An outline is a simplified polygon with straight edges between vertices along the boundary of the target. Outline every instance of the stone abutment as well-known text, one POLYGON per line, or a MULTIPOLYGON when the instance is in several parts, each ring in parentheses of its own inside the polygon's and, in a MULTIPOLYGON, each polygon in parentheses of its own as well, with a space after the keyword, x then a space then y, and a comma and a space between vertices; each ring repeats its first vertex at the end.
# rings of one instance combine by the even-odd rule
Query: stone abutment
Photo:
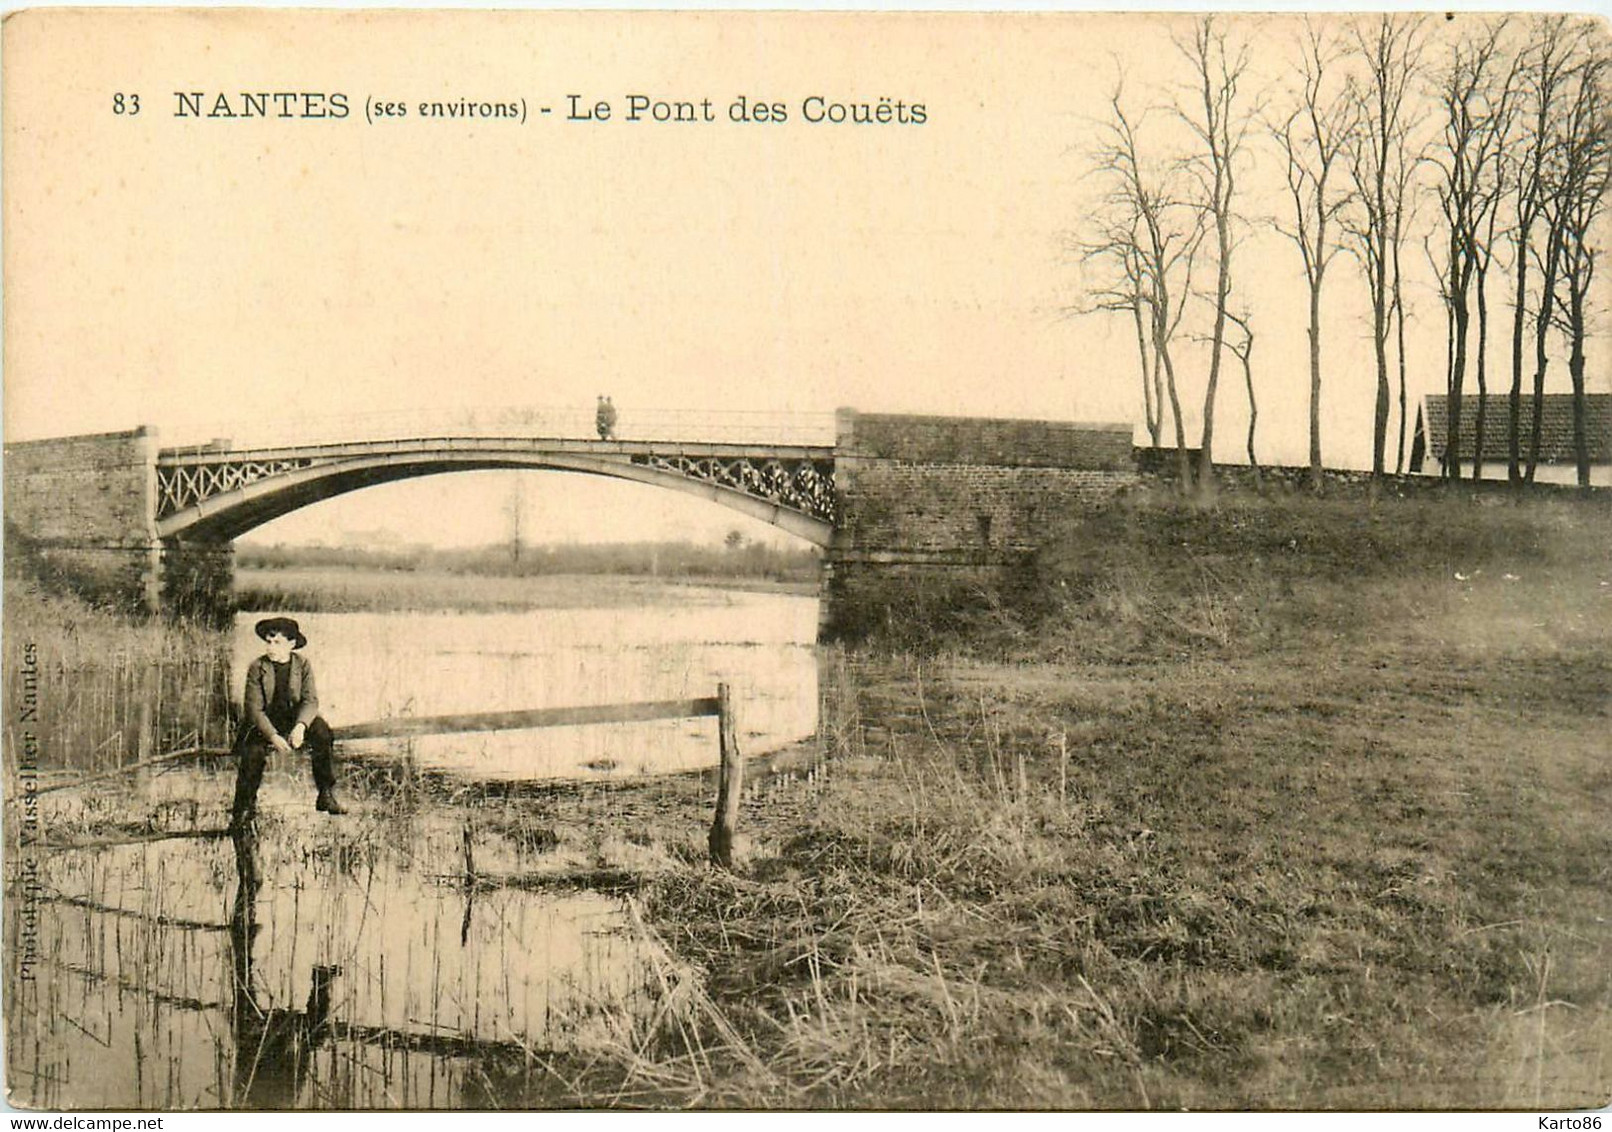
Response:
POLYGON ((229 543, 201 543, 159 538, 156 529, 156 481, 157 435, 150 427, 130 431, 13 443, 5 446, 4 489, 6 552, 30 560, 35 571, 53 587, 75 593, 94 604, 130 613, 164 612, 218 622, 228 618, 233 602, 233 546, 229 543))
POLYGON ((909 611, 969 599, 971 591, 998 586, 1027 564, 1059 519, 1106 499, 1136 480, 1130 425, 875 414, 841 410, 837 416, 836 474, 841 520, 825 566, 824 629, 829 636, 854 638, 909 611))

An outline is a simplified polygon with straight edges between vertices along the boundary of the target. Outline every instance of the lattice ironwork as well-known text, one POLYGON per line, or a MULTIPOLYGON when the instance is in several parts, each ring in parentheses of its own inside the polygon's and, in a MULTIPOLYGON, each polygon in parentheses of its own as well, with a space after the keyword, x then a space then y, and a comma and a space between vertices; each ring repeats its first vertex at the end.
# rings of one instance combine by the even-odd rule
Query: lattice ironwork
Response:
POLYGON ((807 458, 777 458, 635 455, 633 463, 738 491, 831 523, 838 522, 835 488, 833 461, 807 458))
POLYGON ((216 496, 239 489, 260 480, 293 472, 312 466, 315 461, 309 458, 281 458, 269 460, 249 460, 187 464, 159 464, 157 469, 158 489, 158 518, 165 518, 216 496))
MULTIPOLYGON (((822 455, 770 455, 622 453, 618 445, 600 446, 613 459, 629 458, 631 464, 730 489, 831 524, 838 520, 833 460, 822 455)), ((333 451, 311 450, 308 455, 241 456, 237 459, 193 458, 176 451, 158 463, 158 520, 166 519, 206 501, 258 482, 354 457, 369 446, 356 444, 333 451)), ((444 451, 460 451, 458 442, 444 442, 444 451)), ((484 442, 467 451, 489 454, 484 442)))

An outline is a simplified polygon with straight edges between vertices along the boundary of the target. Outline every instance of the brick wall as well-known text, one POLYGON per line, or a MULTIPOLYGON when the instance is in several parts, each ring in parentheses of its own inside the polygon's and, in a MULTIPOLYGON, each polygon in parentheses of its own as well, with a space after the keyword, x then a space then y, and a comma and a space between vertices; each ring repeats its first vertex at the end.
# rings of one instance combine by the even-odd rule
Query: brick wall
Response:
POLYGON ((158 559, 154 522, 156 435, 144 427, 133 431, 8 444, 4 450, 4 499, 7 536, 19 552, 31 555, 40 569, 56 576, 59 583, 97 602, 130 609, 154 608, 158 583, 158 559))

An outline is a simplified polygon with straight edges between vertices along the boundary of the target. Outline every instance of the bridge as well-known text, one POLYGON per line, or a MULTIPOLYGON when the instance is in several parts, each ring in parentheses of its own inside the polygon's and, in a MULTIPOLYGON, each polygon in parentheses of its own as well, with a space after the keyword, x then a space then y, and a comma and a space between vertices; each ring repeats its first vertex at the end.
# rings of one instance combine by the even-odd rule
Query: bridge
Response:
POLYGON ((778 526, 823 548, 830 546, 837 519, 833 447, 780 446, 545 438, 439 436, 435 437, 242 450, 212 446, 159 450, 156 459, 156 533, 159 538, 226 540, 320 500, 376 484, 455 471, 505 469, 565 471, 619 478, 693 494, 778 526))
POLYGON ((50 578, 101 603, 221 621, 232 611, 233 540, 254 528, 322 500, 383 483, 470 470, 525 469, 611 477, 696 496, 778 526, 824 550, 824 623, 851 629, 915 588, 955 586, 1022 561, 1058 518, 1136 479, 1130 425, 874 414, 843 410, 823 421, 758 421, 734 414, 643 415, 627 439, 588 438, 583 415, 504 414, 443 428, 443 417, 364 419, 358 437, 284 437, 242 445, 227 440, 163 447, 154 428, 13 443, 4 447, 7 549, 32 555, 50 578))

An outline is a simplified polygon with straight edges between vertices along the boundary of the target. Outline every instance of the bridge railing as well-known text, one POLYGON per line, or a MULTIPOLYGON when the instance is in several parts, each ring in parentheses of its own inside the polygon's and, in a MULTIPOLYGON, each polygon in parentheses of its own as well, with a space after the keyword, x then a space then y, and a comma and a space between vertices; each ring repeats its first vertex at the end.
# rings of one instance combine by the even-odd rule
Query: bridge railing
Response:
MULTIPOLYGON (((451 410, 389 410, 352 414, 312 416, 273 422, 245 420, 195 423, 159 428, 163 448, 183 447, 225 440, 235 449, 446 437, 510 437, 556 439, 599 439, 593 407, 510 406, 451 410)), ((708 443, 825 446, 835 443, 835 415, 831 412, 799 412, 646 408, 618 405, 614 439, 708 443)))

